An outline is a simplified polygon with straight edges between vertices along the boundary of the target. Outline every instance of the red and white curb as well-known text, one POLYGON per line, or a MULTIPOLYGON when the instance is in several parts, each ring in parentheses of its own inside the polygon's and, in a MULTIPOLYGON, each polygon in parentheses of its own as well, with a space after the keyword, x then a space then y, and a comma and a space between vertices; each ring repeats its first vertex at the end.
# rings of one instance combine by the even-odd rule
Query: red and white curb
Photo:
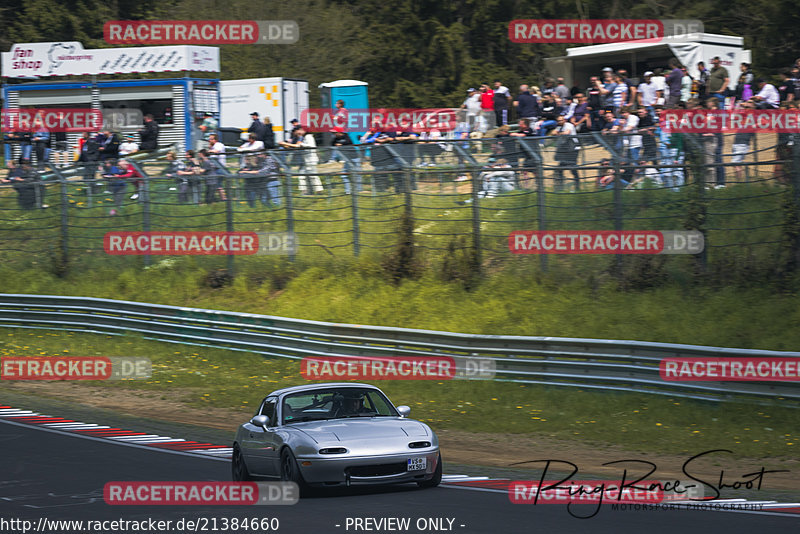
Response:
POLYGON ((0 418, 23 424, 45 428, 50 430, 107 440, 122 443, 132 444, 166 450, 176 451, 203 456, 230 458, 232 453, 231 447, 182 439, 126 430, 119 428, 83 422, 57 417, 42 414, 28 410, 16 409, 10 406, 0 405, 0 418))
MULTIPOLYGON (((172 453, 187 454, 224 461, 231 458, 233 448, 225 446, 126 430, 118 428, 45 415, 33 411, 14 408, 10 406, 0 405, 0 418, 19 424, 39 427, 51 431, 82 436, 97 440, 104 440, 130 446, 145 447, 172 453)), ((800 514, 800 503, 779 503, 775 501, 748 501, 744 499, 719 499, 712 504, 727 505, 729 509, 702 508, 711 511, 742 511, 758 513, 781 512, 800 514), (761 510, 753 510, 752 506, 760 506, 761 510), (735 505, 742 505, 742 509, 735 509, 735 505)), ((453 475, 443 475, 442 484, 447 487, 507 494, 511 479, 493 479, 483 476, 453 475)), ((674 502, 675 505, 688 504, 697 505, 697 502, 688 503, 674 502)))

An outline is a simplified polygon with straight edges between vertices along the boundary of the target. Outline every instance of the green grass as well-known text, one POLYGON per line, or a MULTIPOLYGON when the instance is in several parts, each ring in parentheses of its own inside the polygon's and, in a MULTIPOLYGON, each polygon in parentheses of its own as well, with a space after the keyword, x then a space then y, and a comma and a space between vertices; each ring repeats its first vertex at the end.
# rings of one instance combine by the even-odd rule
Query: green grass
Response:
MULTIPOLYGON (((800 441, 796 409, 774 406, 754 406, 741 404, 716 404, 634 394, 608 393, 494 382, 453 380, 445 382, 395 381, 375 381, 396 404, 409 404, 412 408, 412 417, 428 422, 434 429, 452 429, 470 432, 527 434, 565 439, 587 444, 612 443, 635 451, 680 454, 724 447, 743 457, 796 457, 800 441)), ((264 396, 272 390, 307 382, 299 375, 299 362, 295 360, 267 359, 253 354, 151 341, 129 336, 123 337, 73 333, 2 329, 0 333, 0 356, 144 356, 152 359, 153 377, 147 380, 114 382, 86 382, 113 391, 117 389, 146 391, 193 408, 215 407, 237 410, 243 420, 250 416, 264 396)))

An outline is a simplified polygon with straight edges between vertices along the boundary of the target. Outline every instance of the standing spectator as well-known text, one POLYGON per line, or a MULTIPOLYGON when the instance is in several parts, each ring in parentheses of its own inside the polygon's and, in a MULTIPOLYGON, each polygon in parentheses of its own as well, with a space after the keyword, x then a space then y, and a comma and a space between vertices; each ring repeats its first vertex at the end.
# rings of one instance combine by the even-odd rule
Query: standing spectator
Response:
POLYGON ((797 82, 792 78, 791 69, 785 68, 780 71, 781 82, 777 88, 779 93, 780 102, 790 102, 794 100, 796 88, 795 83, 797 82))
POLYGON ((600 119, 603 108, 603 96, 601 90, 602 85, 601 85, 598 77, 592 76, 590 79, 590 84, 586 91, 588 108, 590 112, 590 120, 593 130, 599 130, 600 126, 600 119))
POLYGON ((573 96, 568 87, 566 87, 565 82, 563 77, 557 77, 556 81, 556 85, 553 92, 557 94, 562 100, 567 100, 573 96))
MULTIPOLYGON (((251 132, 248 136, 248 141, 239 146, 237 149, 238 152, 256 152, 263 151, 265 148, 263 141, 259 140, 257 132, 251 132)), ((245 167, 245 155, 240 156, 240 166, 241 168, 245 167)))
POLYGON ((480 85, 480 94, 481 110, 479 122, 480 122, 480 126, 475 129, 484 133, 490 129, 494 128, 496 125, 492 124, 495 118, 494 113, 494 92, 486 82, 480 85))
POLYGON ((540 120, 533 126, 537 131, 537 135, 542 137, 547 135, 548 131, 556 127, 557 123, 556 119, 559 113, 555 99, 556 97, 553 93, 543 94, 540 112, 540 120))
POLYGON ((708 81, 706 86, 708 96, 718 98, 721 104, 724 100, 729 86, 730 80, 728 72, 726 68, 721 66, 721 60, 719 56, 715 56, 711 61, 712 67, 709 73, 708 81))
POLYGON ((663 73, 663 69, 659 67, 654 69, 651 79, 656 88, 657 95, 656 100, 656 105, 666 106, 666 100, 668 97, 668 88, 666 84, 666 79, 663 73))
POLYGON ((620 128, 623 135, 623 146, 627 147, 627 162, 633 165, 638 163, 642 145, 642 137, 638 134, 639 116, 633 113, 631 107, 626 106, 621 109, 620 116, 620 128))
POLYGON ((5 133, 5 143, 19 143, 21 153, 18 161, 30 160, 32 154, 31 131, 13 131, 11 132, 5 133))
POLYGON ((612 91, 612 104, 616 115, 619 114, 620 110, 628 105, 629 92, 627 84, 625 84, 623 77, 619 74, 614 74, 614 81, 615 85, 612 91))
POLYGON ((97 136, 98 148, 100 156, 100 160, 103 161, 110 159, 116 160, 118 158, 118 154, 120 143, 119 138, 116 133, 114 133, 109 130, 106 130, 97 136))
POLYGON ((556 189, 559 190, 563 187, 564 176, 563 175, 564 167, 573 167, 571 170, 575 183, 575 190, 580 190, 580 178, 578 170, 575 167, 577 164, 578 152, 580 148, 580 143, 574 125, 566 121, 562 114, 557 117, 557 126, 555 130, 555 135, 558 136, 556 147, 555 160, 559 162, 559 168, 556 169, 556 189))
POLYGON ((92 196, 96 193, 97 184, 95 184, 95 175, 98 168, 98 162, 100 158, 100 154, 99 147, 96 136, 91 136, 89 132, 84 132, 81 143, 79 143, 79 154, 78 161, 84 181, 87 185, 92 196))
POLYGON ((208 138, 208 148, 207 150, 210 158, 217 160, 222 167, 226 167, 226 147, 219 139, 218 134, 211 134, 208 138))
MULTIPOLYGON (((4 183, 10 183, 17 193, 17 202, 20 209, 30 210, 37 208, 37 190, 41 194, 43 189, 39 183, 36 183, 38 179, 31 167, 30 163, 27 159, 23 159, 19 169, 15 168, 13 161, 9 160, 9 173, 4 183)), ((43 203, 42 208, 49 207, 43 203)))
MULTIPOLYGON (((518 123, 518 131, 510 134, 511 137, 520 138, 520 142, 524 143, 539 155, 539 142, 527 142, 522 139, 533 137, 537 134, 531 126, 531 122, 527 119, 520 119, 518 123)), ((537 169, 539 161, 535 158, 531 156, 525 151, 526 158, 522 165, 527 169, 537 169)), ((522 179, 520 183, 529 181, 531 175, 529 171, 525 170, 522 174, 522 179)), ((512 159, 512 166, 517 167, 519 163, 519 158, 515 155, 512 159)))
POLYGON ((273 149, 276 145, 275 140, 275 136, 272 124, 270 118, 267 116, 265 116, 263 122, 263 136, 261 140, 264 144, 265 149, 273 149))
MULTIPOLYGON (((262 144, 262 148, 263 150, 264 128, 264 124, 260 120, 258 112, 254 112, 250 114, 252 120, 251 124, 247 130, 249 134, 254 134, 256 141, 260 141, 262 144)), ((248 140, 250 137, 248 135, 248 140)))
MULTIPOLYGON (((704 160, 706 167, 706 182, 708 187, 712 187, 721 188, 725 186, 724 168, 719 165, 722 161, 721 155, 724 141, 722 132, 706 132, 701 134, 704 147, 704 160)), ((709 98, 706 102, 706 108, 710 110, 718 109, 718 100, 715 98, 709 98)))
MULTIPOLYGON (((467 97, 460 107, 467 110, 467 122, 470 130, 474 129, 477 118, 481 111, 481 95, 473 88, 469 88, 467 91, 467 97)), ((379 133, 381 128, 377 128, 379 133)))
POLYGON ((139 149, 139 144, 135 143, 133 135, 125 135, 123 142, 119 146, 118 155, 124 157, 136 153, 139 149))
POLYGON ((266 205, 266 198, 262 197, 261 192, 266 189, 265 184, 265 180, 266 176, 261 173, 258 158, 254 155, 248 155, 245 159, 245 164, 237 173, 244 178, 245 186, 245 197, 249 207, 256 208, 256 199, 261 199, 262 205, 266 205))
POLYGON ((681 90, 684 73, 679 62, 676 58, 670 58, 669 64, 671 71, 666 78, 666 84, 669 89, 669 96, 666 105, 667 109, 674 109, 678 107, 678 104, 681 100, 681 90))
POLYGON ((139 131, 140 141, 140 149, 144 151, 149 151, 156 150, 158 146, 159 127, 156 121, 154 120, 153 115, 148 113, 144 115, 144 127, 139 131))
POLYGON ((50 131, 46 129, 42 120, 40 119, 35 119, 33 129, 32 140, 37 161, 37 167, 42 168, 49 158, 50 131))
POLYGON ((736 102, 746 101, 753 97, 753 86, 754 76, 752 72, 750 63, 744 62, 740 64, 740 70, 741 72, 735 88, 735 92, 736 102))
POLYGON ((519 118, 524 118, 530 120, 535 120, 538 115, 538 102, 535 96, 530 93, 528 85, 524 84, 520 86, 520 92, 515 99, 513 104, 517 109, 517 114, 519 118))
POLYGON ((218 174, 218 170, 214 163, 210 158, 210 152, 206 149, 202 149, 197 153, 199 166, 195 169, 198 174, 202 175, 205 183, 205 193, 204 198, 205 204, 211 205, 218 200, 217 194, 221 189, 220 178, 218 174))
MULTIPOLYGON (((67 136, 66 132, 62 130, 54 131, 54 149, 53 147, 54 164, 58 167, 66 167, 69 163, 69 155, 67 141, 67 136)), ((64 117, 64 112, 59 112, 59 123, 64 117)))
POLYGON ((793 100, 800 101, 800 68, 794 67, 791 70, 791 80, 793 84, 794 88, 794 96, 793 100))
POLYGON ((545 82, 541 90, 541 96, 553 93, 555 90, 554 79, 549 77, 545 79, 545 82))
POLYGON ((683 66, 681 68, 683 75, 681 83, 681 97, 680 101, 685 105, 691 97, 693 81, 692 77, 688 73, 687 67, 683 66))
MULTIPOLYGON (((740 164, 742 163, 749 152, 750 144, 755 136, 754 132, 737 131, 734 137, 732 149, 733 154, 731 162, 735 164, 740 164)), ((738 165, 733 168, 737 182, 743 182, 744 174, 744 166, 738 165)), ((754 109, 754 104, 748 100, 740 104, 740 108, 745 110, 754 109)))
POLYGON ((646 109, 648 113, 654 116, 654 108, 657 98, 657 85, 652 81, 653 71, 646 71, 643 76, 643 80, 639 85, 637 93, 638 103, 639 107, 646 109))
POLYGON ((214 118, 212 113, 208 112, 204 114, 204 118, 199 127, 202 133, 202 140, 207 141, 212 134, 216 134, 219 126, 218 120, 214 118))
POLYGON ((697 98, 702 102, 706 101, 707 95, 707 85, 709 76, 709 72, 705 65, 703 61, 699 61, 697 65, 699 75, 696 81, 697 89, 697 98))
POLYGON ((261 203, 265 205, 270 202, 276 206, 280 206, 282 201, 280 194, 280 178, 278 162, 273 158, 271 154, 267 153, 257 159, 259 171, 263 178, 260 194, 261 203))
POLYGON ((649 112, 644 108, 638 108, 637 113, 639 119, 638 130, 641 135, 642 141, 642 154, 640 160, 649 161, 658 166, 658 148, 655 135, 656 126, 655 121, 649 112))
POLYGON ((755 85, 759 92, 751 99, 756 102, 756 109, 777 109, 780 103, 780 96, 776 88, 772 84, 768 83, 762 78, 755 79, 755 85))
POLYGON ((124 158, 119 160, 118 164, 119 166, 119 178, 123 180, 132 179, 132 183, 136 192, 130 198, 134 200, 140 197, 139 193, 142 189, 143 183, 141 179, 143 177, 136 168, 125 159, 124 158))
POLYGON ((615 117, 614 113, 610 110, 606 110, 604 115, 600 132, 607 140, 606 142, 618 153, 621 152, 622 146, 622 140, 619 135, 623 127, 623 123, 615 117))
POLYGON ((298 178, 299 186, 303 194, 311 195, 323 192, 323 188, 320 178, 316 174, 318 161, 318 157, 316 151, 316 142, 312 134, 306 132, 304 126, 299 126, 296 132, 297 136, 297 142, 293 143, 283 142, 282 146, 289 148, 305 149, 302 153, 302 165, 300 169, 300 175, 298 178))
POLYGON ((511 100, 510 90, 499 80, 494 80, 494 98, 495 126, 499 126, 508 124, 508 117, 509 107, 511 100))
POLYGON ((629 94, 627 101, 627 105, 631 106, 635 106, 637 101, 637 86, 629 76, 626 69, 619 69, 618 73, 628 88, 629 94))
POLYGON ((585 95, 579 92, 575 95, 574 99, 577 103, 570 121, 575 127, 577 133, 587 133, 591 131, 592 127, 592 123, 590 111, 585 95))
POLYGON ((614 75, 614 71, 609 67, 605 67, 603 70, 603 79, 601 83, 600 90, 603 100, 603 109, 613 109, 614 104, 613 99, 614 90, 616 89, 617 85, 614 75))
POLYGON ((361 160, 357 151, 349 135, 344 132, 344 128, 338 127, 334 129, 334 137, 331 144, 334 148, 334 155, 332 159, 335 161, 343 161, 343 173, 341 176, 345 190, 345 194, 351 194, 351 184, 348 176, 352 174, 355 181, 355 192, 361 192, 362 188, 361 177, 359 173, 361 169, 361 160))

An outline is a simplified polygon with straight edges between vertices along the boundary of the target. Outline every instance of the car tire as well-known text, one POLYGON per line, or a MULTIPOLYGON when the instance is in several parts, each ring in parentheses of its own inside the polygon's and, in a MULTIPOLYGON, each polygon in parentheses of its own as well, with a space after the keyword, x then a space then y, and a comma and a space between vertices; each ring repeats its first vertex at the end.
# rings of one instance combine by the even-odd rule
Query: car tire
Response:
POLYGON ((441 454, 439 454, 437 460, 437 466, 431 478, 426 480, 418 481, 417 484, 420 488, 430 488, 438 486, 441 482, 442 478, 442 461, 441 454))
POLYGON ((255 479, 250 474, 239 446, 238 445, 234 445, 231 464, 232 474, 232 480, 238 482, 251 481, 255 479))
POLYGON ((307 495, 309 492, 309 487, 305 482, 294 455, 288 448, 284 448, 281 453, 280 473, 282 481, 291 481, 297 483, 301 496, 307 495))

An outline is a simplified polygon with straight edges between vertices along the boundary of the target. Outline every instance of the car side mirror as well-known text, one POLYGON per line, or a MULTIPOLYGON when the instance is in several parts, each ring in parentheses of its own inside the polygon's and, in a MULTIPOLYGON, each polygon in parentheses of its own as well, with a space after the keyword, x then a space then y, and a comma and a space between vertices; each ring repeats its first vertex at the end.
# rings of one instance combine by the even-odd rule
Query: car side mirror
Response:
POLYGON ((405 405, 401 405, 396 408, 401 417, 407 417, 412 409, 409 406, 405 405))
POLYGON ((250 423, 258 427, 267 428, 269 421, 269 417, 265 415, 255 415, 250 421, 250 423))

